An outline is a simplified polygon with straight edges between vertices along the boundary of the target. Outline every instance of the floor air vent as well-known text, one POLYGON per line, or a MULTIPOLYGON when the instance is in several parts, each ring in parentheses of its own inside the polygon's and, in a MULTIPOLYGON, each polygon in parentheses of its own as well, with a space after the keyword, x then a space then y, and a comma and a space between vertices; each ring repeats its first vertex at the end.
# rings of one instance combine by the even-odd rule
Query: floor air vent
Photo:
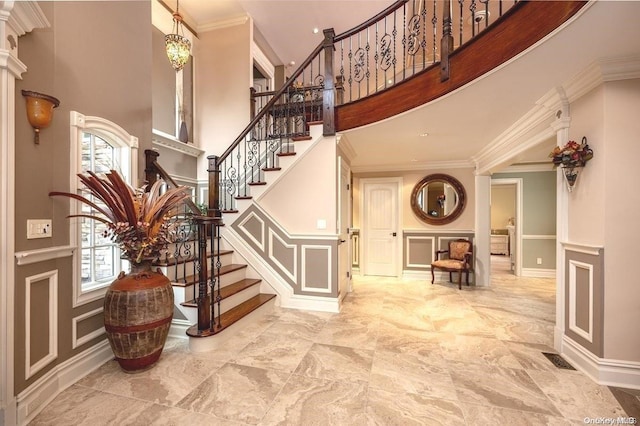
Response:
POLYGON ((563 369, 574 370, 576 369, 572 366, 566 361, 558 354, 552 353, 542 352, 542 354, 558 368, 563 369))

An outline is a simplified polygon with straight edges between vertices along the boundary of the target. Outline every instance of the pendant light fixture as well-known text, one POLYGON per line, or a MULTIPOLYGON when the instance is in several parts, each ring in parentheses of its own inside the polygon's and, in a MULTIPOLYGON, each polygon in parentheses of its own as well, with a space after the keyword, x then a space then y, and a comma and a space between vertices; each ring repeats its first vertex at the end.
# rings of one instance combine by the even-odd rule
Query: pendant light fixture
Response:
POLYGON ((179 0, 177 0, 176 6, 176 10, 173 14, 173 33, 165 35, 165 45, 168 58, 173 67, 176 71, 180 71, 188 61, 190 55, 191 43, 183 34, 183 19, 179 12, 179 0))

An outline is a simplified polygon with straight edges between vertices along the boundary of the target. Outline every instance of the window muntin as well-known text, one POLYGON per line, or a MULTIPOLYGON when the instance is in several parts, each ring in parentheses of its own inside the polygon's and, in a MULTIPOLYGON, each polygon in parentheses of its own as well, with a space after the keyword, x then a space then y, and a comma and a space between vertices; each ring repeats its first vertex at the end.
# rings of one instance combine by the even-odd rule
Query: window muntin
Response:
MULTIPOLYGON (((81 261, 80 275, 81 279, 81 291, 88 291, 105 286, 114 280, 121 267, 119 249, 105 233, 107 226, 100 221, 83 217, 80 221, 79 234, 81 261)), ((103 138, 93 133, 83 131, 81 141, 81 168, 83 173, 90 171, 98 174, 102 174, 114 169, 118 169, 120 147, 113 145, 103 138)), ((81 204, 81 214, 96 215, 97 211, 85 204, 81 204)), ((78 193, 99 205, 98 201, 87 191, 80 188, 78 193)))

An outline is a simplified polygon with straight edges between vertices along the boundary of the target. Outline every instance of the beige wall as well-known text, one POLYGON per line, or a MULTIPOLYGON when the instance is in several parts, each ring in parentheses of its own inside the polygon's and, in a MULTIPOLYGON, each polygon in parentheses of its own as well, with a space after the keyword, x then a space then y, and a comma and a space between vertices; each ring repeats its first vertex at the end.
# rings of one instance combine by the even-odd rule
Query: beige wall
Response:
MULTIPOLYGON (((16 84, 16 252, 69 244, 68 200, 49 198, 49 191, 69 189, 70 136, 69 111, 74 110, 86 115, 103 117, 120 125, 129 133, 138 137, 141 151, 151 147, 151 7, 149 2, 40 2, 51 25, 50 29, 36 30, 21 38, 19 56, 29 69, 16 84), (57 97, 62 103, 55 111, 52 126, 42 131, 40 145, 33 144, 33 132, 26 120, 24 99, 20 94, 21 89, 42 92, 57 97), (53 219, 53 237, 48 239, 26 240, 26 219, 53 219)), ((69 257, 16 267, 15 310, 15 387, 16 394, 53 367, 102 340, 104 335, 73 350, 71 343, 71 324, 73 318, 103 305, 100 300, 72 309, 71 259, 69 257), (24 322, 25 312, 49 312, 42 297, 25 306, 25 278, 49 271, 58 271, 58 357, 34 376, 25 381, 25 339, 24 322)), ((36 323, 31 329, 31 343, 48 342, 48 329, 36 323)), ((143 157, 138 162, 138 171, 143 174, 143 157)), ((41 347, 34 354, 42 353, 41 347)), ((39 360, 31 359, 31 365, 39 360)))
POLYGON ((637 219, 637 212, 640 207, 640 191, 634 189, 640 177, 637 161, 640 156, 640 148, 636 140, 640 130, 640 122, 637 118, 637 112, 640 105, 640 79, 604 83, 571 105, 571 126, 569 138, 578 141, 585 135, 594 151, 594 157, 584 168, 572 193, 568 195, 568 233, 570 242, 604 247, 604 340, 603 357, 609 359, 640 362, 640 334, 631 330, 628 325, 640 323, 640 294, 637 290, 637 280, 630 276, 630 265, 637 263, 637 235, 640 235, 640 224, 637 219))
POLYGON ((252 34, 250 20, 243 24, 205 32, 199 34, 198 53, 195 66, 195 102, 198 119, 195 124, 194 137, 197 145, 207 153, 199 163, 198 170, 199 178, 206 178, 206 155, 221 155, 224 151, 236 138, 249 122, 250 114, 249 90, 251 86, 252 70, 252 61, 250 49, 252 34))
POLYGON ((475 214, 474 210, 475 202, 475 180, 472 168, 465 169, 430 170, 420 171, 378 172, 354 173, 353 190, 353 221, 355 229, 361 227, 360 219, 362 210, 361 203, 360 180, 364 178, 395 177, 401 177, 403 180, 402 195, 403 229, 410 229, 473 230, 475 227, 475 214), (427 224, 421 221, 413 212, 411 208, 410 199, 413 189, 418 182, 426 176, 435 173, 441 173, 450 175, 457 179, 461 182, 465 189, 467 197, 466 207, 458 219, 449 224, 440 226, 427 224))
POLYGON ((640 146, 637 139, 640 134, 640 121, 637 114, 640 109, 640 79, 605 83, 604 116, 605 123, 604 140, 606 147, 602 156, 596 153, 599 145, 594 146, 594 156, 598 155, 605 162, 606 172, 604 179, 605 187, 603 197, 597 207, 604 211, 605 279, 605 289, 604 354, 606 358, 632 360, 640 363, 640 332, 630 332, 628 324, 640 324, 640 293, 638 289, 638 280, 630 277, 629 265, 638 264, 637 245, 640 228, 638 213, 640 209, 640 191, 636 187, 640 179, 638 160, 640 156, 640 146))
POLYGON ((515 185, 492 185, 491 190, 491 229, 506 229, 506 227, 510 218, 515 218, 516 214, 516 189, 515 185))
POLYGON ((571 125, 568 139, 580 142, 583 136, 587 136, 589 145, 594 151, 594 157, 586 166, 580 174, 572 191, 569 195, 569 222, 568 237, 570 242, 592 245, 604 245, 605 240, 604 231, 606 205, 602 202, 605 198, 605 177, 608 172, 605 161, 606 153, 611 147, 609 138, 605 136, 607 130, 603 121, 605 95, 604 88, 601 86, 571 104, 571 125))
MULTIPOLYGON (((275 186, 266 193, 258 202, 263 209, 290 234, 335 234, 337 226, 337 167, 335 137, 325 137, 308 151, 304 155, 278 182, 275 186), (326 229, 318 229, 318 220, 324 220, 326 224, 326 229)), ((311 141, 301 141, 295 143, 311 143, 311 141)))

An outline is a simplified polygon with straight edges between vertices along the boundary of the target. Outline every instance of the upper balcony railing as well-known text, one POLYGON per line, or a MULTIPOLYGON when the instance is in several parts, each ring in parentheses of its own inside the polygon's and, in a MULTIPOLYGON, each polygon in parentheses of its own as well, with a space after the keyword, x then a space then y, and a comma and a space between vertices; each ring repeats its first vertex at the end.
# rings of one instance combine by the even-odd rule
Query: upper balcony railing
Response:
POLYGON ((356 27, 337 36, 332 29, 324 30, 324 39, 292 74, 277 92, 252 93, 252 116, 249 124, 222 155, 212 160, 214 176, 218 176, 217 191, 210 191, 209 210, 218 217, 223 210, 235 210, 235 199, 248 198, 247 191, 250 186, 264 184, 263 171, 277 168, 276 156, 291 155, 291 141, 308 135, 310 122, 322 121, 325 135, 379 121, 423 104, 456 89, 505 62, 544 37, 576 13, 587 2, 574 0, 560 1, 526 2, 495 0, 398 0, 376 16, 356 27))

